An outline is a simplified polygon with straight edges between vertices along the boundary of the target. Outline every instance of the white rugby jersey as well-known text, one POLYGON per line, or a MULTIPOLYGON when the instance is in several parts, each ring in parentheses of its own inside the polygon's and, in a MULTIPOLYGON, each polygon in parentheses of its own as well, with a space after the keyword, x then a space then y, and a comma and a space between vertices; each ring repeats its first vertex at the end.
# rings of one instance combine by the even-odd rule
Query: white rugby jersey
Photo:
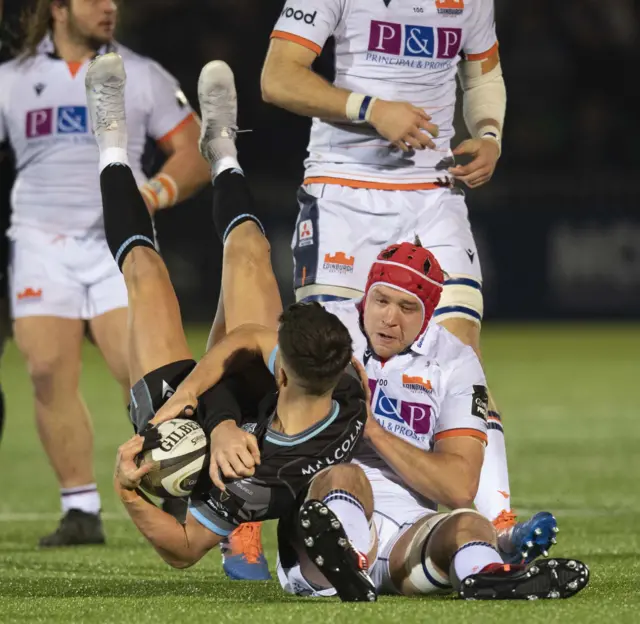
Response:
MULTIPOLYGON (((13 60, 0 66, 0 142, 9 142, 16 156, 17 177, 12 193, 12 226, 10 233, 23 225, 61 234, 82 237, 89 235, 103 236, 102 207, 99 179, 99 152, 90 124, 85 89, 85 78, 89 61, 76 68, 56 57, 52 40, 48 36, 40 45, 36 56, 26 60, 13 60)), ((140 164, 147 137, 161 142, 190 119, 193 113, 176 80, 154 61, 138 55, 117 43, 109 47, 123 56, 127 77, 125 96, 129 146, 129 161, 139 184, 146 181, 140 164)))
MULTIPOLYGON (((357 300, 323 303, 326 309, 337 316, 348 329, 353 340, 354 356, 365 366, 372 397, 372 412, 377 421, 383 428, 416 447, 430 451, 437 440, 455 436, 471 436, 487 443, 486 380, 482 367, 474 351, 437 323, 431 321, 422 336, 408 351, 383 362, 370 353, 366 337, 361 328, 357 300)), ((354 458, 369 472, 378 472, 385 478, 404 485, 400 479, 369 445, 364 444, 354 458)))
POLYGON ((456 96, 456 71, 462 53, 468 60, 480 60, 491 55, 497 46, 494 18, 493 0, 288 0, 271 36, 296 42, 319 54, 328 38, 333 35, 336 43, 336 74, 334 86, 392 101, 406 101, 425 110, 440 129, 440 137, 434 140, 437 150, 403 152, 393 148, 369 124, 331 123, 318 119, 313 120, 308 157, 305 164, 307 181, 339 183, 341 179, 360 181, 350 185, 369 188, 410 189, 431 188, 438 178, 448 177, 444 160, 451 156, 450 142, 454 135, 453 121, 456 96))

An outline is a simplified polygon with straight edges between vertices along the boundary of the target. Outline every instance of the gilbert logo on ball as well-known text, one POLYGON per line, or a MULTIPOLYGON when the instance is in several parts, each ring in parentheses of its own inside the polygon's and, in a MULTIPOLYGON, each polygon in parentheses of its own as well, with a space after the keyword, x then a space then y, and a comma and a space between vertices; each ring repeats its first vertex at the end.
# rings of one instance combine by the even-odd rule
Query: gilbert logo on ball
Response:
POLYGON ((182 497, 190 495, 204 466, 207 453, 207 439, 203 430, 196 422, 186 419, 173 419, 157 426, 161 437, 160 447, 147 451, 138 457, 138 464, 149 463, 153 465, 151 471, 141 480, 141 488, 147 493, 163 498, 182 497))

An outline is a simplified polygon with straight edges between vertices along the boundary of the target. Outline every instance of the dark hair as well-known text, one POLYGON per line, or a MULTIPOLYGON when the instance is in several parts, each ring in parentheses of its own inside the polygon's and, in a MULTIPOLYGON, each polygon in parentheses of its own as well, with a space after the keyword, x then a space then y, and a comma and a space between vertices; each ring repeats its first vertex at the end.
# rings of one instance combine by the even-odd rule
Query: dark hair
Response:
POLYGON ((295 377, 295 381, 301 385, 308 394, 320 396, 333 389, 353 356, 352 341, 348 330, 338 318, 324 309, 319 303, 297 303, 290 306, 281 314, 278 335, 278 341, 282 358, 295 377))
POLYGON ((24 36, 24 43, 22 52, 26 58, 35 56, 39 44, 46 35, 53 28, 53 20, 51 12, 51 8, 54 3, 64 6, 68 6, 68 0, 37 0, 34 7, 30 10, 25 11, 22 17, 22 25, 24 36))

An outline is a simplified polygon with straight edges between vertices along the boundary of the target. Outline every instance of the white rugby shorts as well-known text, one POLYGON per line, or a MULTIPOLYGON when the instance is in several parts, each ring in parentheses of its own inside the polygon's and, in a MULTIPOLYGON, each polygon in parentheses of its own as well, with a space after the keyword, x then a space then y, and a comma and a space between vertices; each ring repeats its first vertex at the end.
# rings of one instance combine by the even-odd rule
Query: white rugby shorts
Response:
MULTIPOLYGON (((461 190, 447 188, 417 191, 393 191, 355 188, 329 184, 311 184, 299 188, 298 199, 300 210, 292 243, 294 258, 294 287, 298 292, 298 298, 313 285, 340 287, 364 291, 369 268, 381 250, 392 243, 412 241, 418 236, 423 246, 431 250, 449 276, 435 318, 441 320, 450 317, 463 317, 479 323, 483 314, 482 273, 475 241, 471 229, 464 194, 461 190)), ((323 292, 330 294, 326 287, 323 292)))
POLYGON ((37 229, 22 226, 11 230, 11 257, 9 271, 11 313, 13 319, 32 316, 51 316, 63 318, 88 320, 115 309, 127 307, 128 303, 126 286, 122 275, 112 256, 105 239, 100 236, 81 238, 51 234, 37 229))

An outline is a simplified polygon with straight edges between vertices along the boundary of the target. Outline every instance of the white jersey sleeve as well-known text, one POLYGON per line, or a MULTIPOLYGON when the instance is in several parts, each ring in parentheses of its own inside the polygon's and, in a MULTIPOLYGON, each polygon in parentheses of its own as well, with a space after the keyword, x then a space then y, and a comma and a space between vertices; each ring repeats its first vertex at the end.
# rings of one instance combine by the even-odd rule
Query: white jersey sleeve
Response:
POLYGON ((319 54, 327 41, 335 32, 339 25, 345 8, 346 0, 288 0, 275 26, 271 37, 283 39, 295 42, 319 54))
POLYGON ((149 69, 150 93, 152 100, 148 123, 147 131, 150 137, 159 142, 167 138, 185 122, 193 117, 193 110, 181 89, 178 81, 158 64, 154 62, 149 62, 149 69))
POLYGON ((473 13, 470 20, 469 32, 464 42, 463 49, 467 60, 482 60, 492 54, 498 45, 495 25, 494 4, 494 0, 477 0, 473 5, 473 13))
POLYGON ((446 390, 445 396, 442 402, 440 414, 436 424, 434 442, 450 437, 461 436, 474 437, 486 444, 487 436, 488 395, 485 376, 481 365, 475 353, 469 347, 464 356, 456 360, 455 365, 448 369, 444 383, 446 390))

